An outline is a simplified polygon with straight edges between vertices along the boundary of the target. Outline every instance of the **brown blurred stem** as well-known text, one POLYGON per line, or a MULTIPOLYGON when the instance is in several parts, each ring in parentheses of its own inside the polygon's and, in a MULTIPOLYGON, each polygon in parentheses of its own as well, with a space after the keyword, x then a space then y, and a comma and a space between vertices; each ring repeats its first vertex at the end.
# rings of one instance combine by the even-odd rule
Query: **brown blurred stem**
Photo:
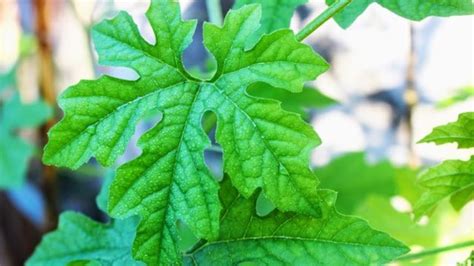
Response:
MULTIPOLYGON (((54 82, 54 67, 52 53, 52 48, 50 40, 51 16, 52 6, 56 1, 44 0, 33 0, 36 19, 36 32, 38 44, 39 68, 39 86, 42 97, 52 106, 56 106, 56 96, 54 82)), ((58 218, 57 197, 57 186, 56 181, 57 177, 57 173, 55 168, 48 166, 42 165, 42 175, 41 188, 45 202, 45 230, 50 230, 56 227, 58 218)), ((47 143, 47 133, 55 122, 55 118, 51 118, 40 130, 42 147, 47 143)))
POLYGON ((409 35, 410 44, 408 58, 406 77, 406 84, 404 94, 404 99, 407 107, 405 120, 407 128, 408 136, 408 142, 409 158, 408 165, 413 168, 416 168, 419 164, 419 159, 416 154, 415 149, 413 122, 413 115, 414 109, 418 102, 418 95, 416 89, 415 78, 416 72, 417 54, 416 56, 415 30, 414 25, 410 22, 409 31, 409 35))

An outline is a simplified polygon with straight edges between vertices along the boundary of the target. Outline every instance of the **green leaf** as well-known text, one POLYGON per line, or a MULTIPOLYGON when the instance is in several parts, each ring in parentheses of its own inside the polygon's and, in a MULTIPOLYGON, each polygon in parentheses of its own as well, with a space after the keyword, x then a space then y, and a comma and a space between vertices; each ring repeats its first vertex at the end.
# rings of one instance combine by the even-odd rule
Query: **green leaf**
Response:
POLYGON ((396 211, 391 205, 389 198, 379 195, 371 195, 361 204, 360 204, 354 212, 353 214, 368 220, 373 227, 388 233, 400 240, 407 245, 419 245, 425 247, 436 245, 437 239, 437 232, 438 228, 431 223, 428 225, 423 225, 415 224, 410 216, 410 213, 404 213, 396 211))
POLYGON ((250 86, 247 91, 253 96, 264 98, 268 98, 276 100, 280 102, 283 109, 292 112, 300 114, 304 119, 308 119, 308 115, 307 111, 310 109, 321 108, 325 108, 337 104, 337 101, 327 96, 322 93, 317 89, 309 87, 304 87, 302 93, 292 93, 282 89, 271 87, 270 89, 268 85, 261 83, 257 83, 257 84, 250 86))
MULTIPOLYGON (((218 239, 198 247, 185 257, 186 264, 195 265, 238 265, 242 263, 273 265, 379 265, 390 261, 408 251, 407 247, 386 234, 372 229, 365 221, 355 217, 341 215, 334 208, 325 219, 318 219, 292 213, 283 213, 276 210, 265 217, 258 217, 255 212, 257 193, 247 200, 235 190, 227 179, 223 181, 220 194, 224 209, 222 213, 220 235, 218 239)), ((330 191, 321 191, 327 195, 333 202, 335 194, 330 191)))
POLYGON ((43 102, 39 101, 29 104, 22 104, 19 94, 15 93, 3 106, 0 106, 0 120, 1 124, 0 131, 0 188, 11 188, 21 186, 24 182, 26 172, 29 158, 33 155, 34 149, 33 145, 16 136, 15 131, 22 128, 33 128, 43 123, 47 118, 51 116, 51 109, 43 102))
POLYGON ((450 143, 454 142, 458 144, 458 148, 470 148, 474 147, 474 112, 469 112, 460 114, 457 121, 440 126, 434 128, 432 132, 421 140, 420 139, 419 143, 433 142, 439 145, 440 144, 450 143))
POLYGON ((451 203, 456 210, 460 210, 466 203, 474 199, 474 155, 468 161, 454 160, 447 160, 436 166, 428 169, 419 176, 418 182, 420 186, 424 187, 427 191, 423 193, 421 197, 414 208, 415 219, 419 219, 424 215, 430 215, 434 210, 439 202, 447 198, 450 198, 451 203))
POLYGON ((113 19, 102 22, 93 28, 93 39, 102 64, 132 68, 139 74, 139 79, 130 81, 104 76, 97 80, 83 81, 65 91, 58 101, 66 115, 49 133, 50 141, 46 147, 43 160, 48 164, 77 168, 93 156, 104 166, 111 165, 124 151, 139 120, 147 113, 161 111, 163 119, 140 138, 138 144, 142 149, 142 155, 119 168, 110 189, 108 209, 113 217, 120 218, 138 214, 141 218, 133 248, 134 257, 151 265, 172 264, 180 260, 176 221, 180 220, 189 226, 196 237, 211 240, 218 236, 220 206, 218 199, 218 186, 204 162, 203 151, 211 144, 201 127, 201 117, 209 110, 216 113, 218 121, 216 137, 224 152, 224 168, 241 193, 249 197, 257 188, 262 187, 266 195, 280 210, 307 213, 316 216, 322 215, 321 201, 316 189, 318 181, 309 168, 309 153, 320 141, 313 129, 295 114, 283 111, 277 102, 253 97, 246 93, 247 87, 257 82, 265 82, 272 86, 296 92, 300 91, 305 81, 313 79, 328 68, 327 63, 308 46, 297 42, 293 33, 288 30, 280 30, 264 36, 252 49, 245 49, 245 43, 259 26, 260 8, 256 5, 249 5, 228 14, 222 28, 208 23, 204 25, 204 44, 217 61, 217 72, 210 81, 197 80, 184 70, 181 59, 183 51, 191 41, 196 21, 181 21, 178 2, 167 0, 154 0, 146 14, 155 35, 156 44, 149 44, 140 35, 130 16, 123 11, 113 19))
POLYGON ((449 107, 457 103, 465 101, 469 99, 470 98, 474 97, 474 87, 472 86, 468 86, 459 89, 450 97, 443 100, 438 103, 437 106, 439 108, 444 108, 449 107))
POLYGON ((249 38, 248 43, 254 44, 263 34, 272 32, 279 29, 286 28, 290 25, 290 22, 293 15, 295 9, 299 6, 305 4, 308 0, 274 0, 270 1, 266 0, 237 0, 234 5, 234 8, 237 9, 245 5, 252 4, 260 4, 262 9, 262 14, 261 25, 259 29, 249 38))
MULTIPOLYGON (((320 108, 327 107, 336 103, 335 100, 323 94, 319 90, 308 87, 304 87, 302 93, 293 93, 283 89, 272 87, 264 83, 258 83, 248 87, 248 92, 252 95, 257 97, 274 99, 282 102, 283 109, 300 114, 304 119, 308 118, 307 110, 311 108, 320 108)), ((275 0, 271 1, 265 0, 237 0, 234 5, 234 8, 239 8, 245 5, 254 3, 262 5, 262 13, 261 26, 249 39, 246 43, 254 44, 264 34, 270 33, 278 29, 288 28, 295 9, 299 6, 305 4, 308 0, 275 0)))
MULTIPOLYGON (((470 0, 401 0, 353 0, 348 6, 334 17, 337 23, 343 28, 349 27, 356 19, 360 15, 361 15, 368 6, 373 3, 377 3, 385 8, 398 15, 411 20, 419 21, 430 16, 436 16, 443 17, 459 15, 469 15, 474 14, 474 3, 470 0)), ((325 0, 328 5, 332 4, 337 0, 325 0)))
POLYGON ((334 190, 338 192, 338 200, 335 206, 344 213, 352 213, 357 206, 363 202, 370 194, 374 194, 386 196, 392 196, 396 194, 397 190, 397 186, 395 178, 395 168, 387 161, 382 161, 374 164, 370 164, 366 161, 364 152, 347 153, 340 157, 333 159, 328 165, 315 169, 315 172, 321 181, 321 188, 326 188, 334 190))
POLYGON ((131 256, 131 244, 134 237, 137 224, 137 219, 131 218, 124 220, 114 220, 109 224, 104 224, 96 222, 81 214, 72 212, 64 212, 60 217, 58 229, 44 236, 34 253, 26 263, 27 266, 44 265, 52 266, 73 265, 142 265, 144 264, 133 260, 131 256))

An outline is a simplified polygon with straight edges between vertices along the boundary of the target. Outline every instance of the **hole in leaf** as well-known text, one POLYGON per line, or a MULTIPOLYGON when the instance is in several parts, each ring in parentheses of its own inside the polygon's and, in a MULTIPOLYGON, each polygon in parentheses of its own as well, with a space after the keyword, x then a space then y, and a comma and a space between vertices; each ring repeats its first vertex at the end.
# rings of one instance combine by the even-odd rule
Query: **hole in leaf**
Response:
POLYGON ((215 178, 220 182, 223 178, 223 160, 222 155, 223 155, 221 146, 216 142, 215 134, 216 130, 216 123, 217 119, 216 114, 210 111, 206 111, 203 115, 201 122, 201 126, 208 136, 211 141, 211 147, 207 148, 204 152, 205 163, 208 167, 215 178))
POLYGON ((202 80, 209 80, 213 77, 215 73, 217 68, 217 64, 215 59, 205 48, 203 44, 203 40, 202 35, 203 31, 202 29, 203 21, 199 20, 197 25, 195 34, 194 34, 192 43, 184 50, 183 57, 183 64, 186 71, 192 76, 202 80))
POLYGON ((141 119, 137 124, 135 131, 127 146, 123 155, 119 157, 117 161, 118 165, 123 164, 138 157, 142 153, 141 149, 138 145, 138 142, 141 136, 147 131, 151 129, 157 125, 163 118, 163 114, 157 109, 153 109, 144 114, 141 119))

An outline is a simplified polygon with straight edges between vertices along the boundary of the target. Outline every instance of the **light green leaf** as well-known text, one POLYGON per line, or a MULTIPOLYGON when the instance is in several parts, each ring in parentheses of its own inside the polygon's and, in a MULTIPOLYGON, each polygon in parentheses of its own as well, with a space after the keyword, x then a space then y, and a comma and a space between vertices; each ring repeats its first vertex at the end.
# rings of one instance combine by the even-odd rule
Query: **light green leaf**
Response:
POLYGON ((460 114, 457 121, 440 126, 434 128, 432 132, 421 140, 420 139, 419 143, 433 142, 439 145, 440 144, 450 143, 454 142, 458 144, 458 148, 470 148, 474 147, 474 112, 469 112, 460 114))
POLYGON ((108 209, 113 217, 120 218, 138 214, 141 218, 133 248, 134 257, 151 265, 172 264, 180 260, 176 221, 180 220, 189 226, 196 237, 211 240, 218 236, 220 205, 218 201, 218 186, 204 162, 203 151, 211 145, 201 126, 201 117, 209 110, 216 113, 218 121, 216 136, 224 151, 224 168, 240 191, 249 197, 255 189, 262 187, 266 195, 282 211, 295 211, 320 216, 322 212, 316 188, 318 181, 309 168, 309 153, 320 141, 313 129, 295 114, 283 111, 277 102, 251 97, 246 92, 247 87, 257 82, 264 82, 276 87, 299 92, 305 81, 313 79, 328 68, 327 63, 308 46, 297 42, 291 30, 281 30, 265 36, 251 49, 245 49, 245 42, 259 26, 260 8, 254 4, 228 13, 222 28, 211 24, 204 24, 204 44, 217 61, 217 72, 210 81, 199 80, 189 75, 183 68, 181 58, 183 51, 191 41, 196 21, 181 21, 178 2, 167 0, 153 0, 147 13, 157 44, 149 44, 140 35, 130 16, 123 12, 113 19, 101 23, 93 28, 93 39, 102 64, 133 68, 141 78, 133 82, 105 76, 93 81, 83 81, 67 90, 58 100, 66 116, 49 132, 50 140, 45 149, 44 163, 76 168, 94 156, 103 165, 111 165, 124 151, 139 120, 147 113, 161 111, 163 119, 140 138, 138 145, 143 149, 140 156, 120 167, 110 189, 108 209))
MULTIPOLYGON (((265 217, 256 216, 255 209, 257 194, 248 199, 241 196, 232 186, 228 180, 223 180, 220 194, 224 209, 221 220, 220 238, 196 248, 184 258, 187 265, 238 265, 242 263, 248 263, 258 265, 377 265, 386 263, 407 252, 408 248, 386 234, 372 229, 365 221, 358 218, 342 215, 333 209, 325 219, 317 219, 292 213, 282 213, 276 210, 265 217)), ((331 191, 321 191, 325 194, 333 201, 335 196, 331 191)))
POLYGON ((22 104, 19 94, 15 93, 3 106, 0 106, 0 183, 0 188, 11 188, 21 186, 24 182, 26 172, 29 158, 33 155, 34 149, 33 145, 16 136, 15 131, 22 128, 31 128, 39 125, 44 122, 47 118, 51 116, 51 109, 44 103, 40 101, 29 104, 22 104))
POLYGON ((428 215, 432 213, 439 202, 447 198, 451 198, 451 203, 456 210, 460 209, 468 202, 474 199, 474 155, 468 161, 454 160, 447 160, 436 166, 428 169, 419 176, 418 183, 428 190, 422 194, 414 209, 415 218, 418 219, 424 215, 428 215))
POLYGON ((468 86, 459 89, 450 97, 447 98, 439 102, 437 105, 438 108, 444 108, 452 106, 454 104, 465 101, 473 97, 474 97, 474 86, 468 86))
POLYGON ((263 34, 272 32, 279 29, 286 28, 290 25, 290 22, 293 15, 295 9, 299 6, 305 4, 308 0, 274 0, 270 1, 266 0, 237 0, 234 5, 235 10, 242 7, 242 6, 250 4, 260 4, 262 9, 262 14, 261 25, 259 29, 249 38, 248 43, 254 44, 263 34))
POLYGON ((133 260, 131 256, 131 244, 136 231, 137 219, 131 218, 122 221, 118 220, 114 220, 109 224, 103 224, 96 222, 81 214, 72 212, 66 212, 61 214, 58 228, 54 231, 46 235, 36 249, 34 253, 26 263, 27 266, 44 265, 53 266, 74 265, 143 265, 144 264, 133 260))
POLYGON ((374 164, 370 164, 366 161, 364 152, 358 152, 354 153, 349 153, 337 158, 333 159, 328 165, 315 169, 315 172, 321 181, 321 188, 326 188, 334 190, 338 192, 338 200, 336 203, 337 208, 344 213, 352 213, 357 206, 363 202, 370 194, 374 194, 388 196, 392 196, 396 194, 397 190, 397 186, 395 178, 395 168, 387 161, 382 161, 374 164))
MULTIPOLYGON (((474 14, 474 3, 470 0, 390 0, 353 0, 348 6, 334 17, 337 23, 343 28, 349 27, 356 19, 360 15, 361 15, 368 6, 373 3, 377 3, 385 8, 398 15, 411 20, 419 21, 430 16, 438 16, 443 17, 459 15, 469 15, 474 14)), ((326 0, 326 2, 329 6, 337 0, 326 0)))

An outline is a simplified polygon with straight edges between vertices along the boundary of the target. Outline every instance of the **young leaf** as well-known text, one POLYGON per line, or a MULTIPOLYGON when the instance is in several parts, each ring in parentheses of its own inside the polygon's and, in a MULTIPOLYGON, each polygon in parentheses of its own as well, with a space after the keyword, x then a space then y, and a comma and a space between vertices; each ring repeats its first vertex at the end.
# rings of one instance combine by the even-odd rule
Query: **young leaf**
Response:
POLYGON ((131 254, 131 244, 134 237, 137 224, 137 219, 131 218, 124 220, 114 220, 109 224, 103 224, 96 222, 81 214, 72 212, 64 212, 60 217, 58 229, 46 235, 26 263, 27 266, 44 265, 52 266, 73 265, 144 265, 143 263, 133 260, 131 254))
MULTIPOLYGON (((360 15, 361 15, 368 6, 373 3, 377 3, 390 11, 408 19, 418 21, 430 16, 438 16, 443 17, 459 15, 470 15, 474 13, 474 3, 470 0, 447 0, 443 1, 437 0, 353 0, 348 6, 334 17, 337 23, 343 28, 348 28, 356 19, 360 15)), ((330 5, 338 0, 326 0, 326 3, 330 5)))
MULTIPOLYGON (((372 229, 365 221, 358 218, 341 215, 334 208, 325 219, 317 219, 292 213, 283 213, 276 210, 265 217, 256 216, 255 209, 257 193, 247 200, 241 196, 232 186, 228 180, 224 180, 221 185, 220 194, 224 209, 222 213, 220 235, 216 241, 212 241, 194 249, 185 259, 185 263, 191 265, 238 265, 242 263, 273 265, 379 265, 390 261, 408 251, 407 247, 384 233, 372 229)), ((331 191, 322 191, 331 199, 328 201, 333 201, 335 196, 331 191)))
POLYGON ((420 185, 428 190, 422 194, 414 209, 415 218, 419 220, 423 215, 432 213, 440 201, 450 197, 451 203, 456 210, 460 210, 467 202, 474 199, 474 155, 468 161, 454 160, 448 160, 434 167, 428 169, 420 175, 418 182, 420 185))
POLYGON ((16 92, 3 106, 0 106, 0 123, 1 121, 0 134, 0 188, 12 188, 23 184, 28 162, 34 151, 34 146, 18 137, 14 134, 16 130, 23 128, 28 128, 37 126, 43 123, 47 118, 51 116, 51 109, 44 103, 39 101, 29 104, 22 104, 20 97, 16 92))
POLYGON ((244 90, 255 82, 264 82, 276 87, 298 92, 305 81, 313 79, 328 68, 327 63, 308 46, 297 42, 291 30, 281 30, 265 36, 251 49, 245 49, 245 43, 259 26, 260 8, 256 5, 248 5, 227 15, 222 28, 211 24, 204 24, 204 44, 216 59, 218 67, 215 75, 211 80, 201 81, 189 75, 183 68, 181 58, 183 51, 191 41, 196 21, 181 21, 178 2, 167 0, 153 0, 146 14, 155 35, 156 44, 149 44, 140 35, 130 16, 123 11, 113 19, 101 23, 93 28, 93 39, 102 64, 133 68, 141 77, 133 82, 105 76, 93 81, 83 81, 67 90, 58 100, 65 113, 64 119, 49 132, 50 141, 45 149, 44 163, 77 168, 93 156, 103 165, 111 165, 124 150, 139 119, 146 113, 158 110, 163 113, 163 118, 157 125, 141 137, 138 144, 143 149, 140 156, 120 167, 110 189, 108 209, 113 217, 126 217, 138 214, 141 218, 133 248, 134 257, 152 265, 176 263, 180 258, 177 242, 176 222, 178 218, 188 225, 198 238, 209 239, 217 238, 220 207, 217 193, 218 185, 209 172, 204 162, 203 151, 211 145, 201 127, 201 117, 208 109, 216 113, 218 119, 217 140, 224 149, 224 167, 241 193, 249 197, 257 187, 262 187, 266 195, 282 210, 321 215, 320 199, 316 189, 318 181, 309 168, 309 151, 321 142, 313 129, 296 115, 282 110, 276 102, 252 97, 244 90))
POLYGON ((433 142, 439 145, 440 144, 450 143, 454 142, 458 144, 458 148, 470 148, 474 147, 474 112, 469 112, 460 114, 457 121, 440 126, 434 128, 432 132, 421 140, 420 139, 419 143, 433 142))

